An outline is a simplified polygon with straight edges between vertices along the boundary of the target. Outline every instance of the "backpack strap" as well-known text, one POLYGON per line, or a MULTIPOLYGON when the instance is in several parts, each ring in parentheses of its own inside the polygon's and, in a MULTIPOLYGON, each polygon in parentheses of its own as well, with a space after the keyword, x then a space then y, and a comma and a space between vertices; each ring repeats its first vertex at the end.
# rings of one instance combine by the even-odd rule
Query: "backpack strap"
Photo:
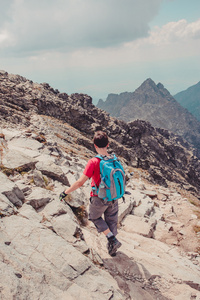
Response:
POLYGON ((114 153, 110 155, 112 156, 110 157, 102 155, 99 155, 99 154, 94 157, 96 157, 102 160, 118 160, 115 154, 114 153))
POLYGON ((101 159, 102 159, 104 158, 100 155, 96 155, 95 157, 101 159))

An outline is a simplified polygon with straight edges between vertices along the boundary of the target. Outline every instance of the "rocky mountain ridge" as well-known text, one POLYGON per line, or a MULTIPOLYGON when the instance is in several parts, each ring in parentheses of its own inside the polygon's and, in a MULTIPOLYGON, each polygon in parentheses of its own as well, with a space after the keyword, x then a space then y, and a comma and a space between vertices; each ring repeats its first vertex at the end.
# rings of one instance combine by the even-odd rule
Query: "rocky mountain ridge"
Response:
POLYGON ((187 89, 176 94, 174 97, 179 103, 189 111, 196 117, 199 122, 200 120, 200 82, 198 82, 198 83, 192 86, 187 89))
POLYGON ((115 119, 94 106, 89 96, 80 94, 69 95, 60 93, 46 84, 36 84, 20 76, 1 72, 0 77, 0 175, 1 182, 0 193, 0 257, 0 299, 46 299, 50 300, 61 299, 77 300, 81 299, 116 300, 200 300, 200 211, 198 195, 199 161, 192 148, 179 138, 166 131, 154 129, 150 124, 143 121, 137 121, 129 124, 115 119), (110 136, 110 151, 115 151, 120 157, 126 171, 128 194, 125 203, 119 199, 119 213, 118 236, 123 245, 114 258, 109 257, 106 247, 106 237, 97 233, 92 223, 87 220, 90 188, 89 180, 81 189, 67 196, 66 205, 58 200, 58 195, 81 175, 88 159, 95 155, 91 138, 95 130, 100 128, 106 129, 110 136))
POLYGON ((109 95, 104 103, 101 99, 96 106, 108 112, 111 116, 116 117, 127 122, 139 119, 150 122, 152 126, 169 130, 175 134, 180 135, 200 151, 200 122, 187 110, 180 105, 170 94, 160 82, 156 85, 154 81, 149 78, 137 89, 132 93, 122 93, 118 95, 112 94, 109 95))
POLYGON ((0 75, 0 113, 2 122, 10 122, 14 124, 22 124, 25 126, 31 126, 31 115, 44 115, 63 121, 81 132, 82 137, 77 139, 77 143, 85 146, 88 150, 93 150, 91 139, 95 130, 100 129, 106 130, 111 139, 110 142, 110 149, 115 151, 118 156, 122 157, 131 166, 147 170, 149 178, 153 181, 166 186, 175 181, 182 187, 189 189, 198 194, 200 186, 200 163, 198 157, 198 152, 193 149, 183 140, 179 137, 172 134, 165 130, 153 128, 150 124, 144 121, 137 121, 126 123, 111 117, 106 113, 92 104, 92 99, 88 95, 78 94, 67 95, 51 88, 48 84, 38 84, 18 75, 13 75, 1 70, 0 75))

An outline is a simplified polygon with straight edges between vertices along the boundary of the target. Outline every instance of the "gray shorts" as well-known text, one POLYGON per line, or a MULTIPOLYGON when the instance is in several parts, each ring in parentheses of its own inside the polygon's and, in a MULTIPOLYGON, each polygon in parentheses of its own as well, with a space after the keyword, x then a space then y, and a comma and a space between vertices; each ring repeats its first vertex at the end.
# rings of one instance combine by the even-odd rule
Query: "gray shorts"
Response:
POLYGON ((90 198, 89 212, 89 220, 91 220, 94 224, 99 232, 103 232, 109 228, 111 232, 115 235, 117 234, 118 214, 118 200, 104 202, 104 201, 96 196, 94 196, 90 198), (103 214, 104 218, 101 218, 103 214))

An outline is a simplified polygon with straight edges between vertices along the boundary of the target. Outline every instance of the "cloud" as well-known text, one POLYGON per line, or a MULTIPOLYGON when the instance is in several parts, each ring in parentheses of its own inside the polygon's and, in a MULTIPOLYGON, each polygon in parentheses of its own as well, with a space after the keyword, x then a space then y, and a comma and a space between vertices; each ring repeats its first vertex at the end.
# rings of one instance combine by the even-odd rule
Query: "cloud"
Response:
POLYGON ((135 61, 139 62, 152 61, 152 62, 165 61, 173 60, 185 57, 199 57, 200 41, 200 19, 194 22, 189 23, 184 19, 174 22, 170 22, 160 27, 157 26, 152 29, 148 37, 143 38, 133 41, 124 44, 123 49, 124 56, 127 62, 135 61))
MULTIPOLYGON (((9 15, 9 19, 4 19, 3 25, 1 21, 0 32, 5 31, 9 34, 10 46, 13 50, 20 51, 35 51, 51 49, 59 49, 65 51, 70 51, 73 49, 85 47, 94 47, 98 48, 111 47, 143 37, 148 36, 149 29, 148 24, 155 16, 158 13, 160 5, 163 0, 100 0, 97 1, 93 0, 32 0, 14 0, 4 8, 7 15, 9 15)), ((1 46, 5 46, 4 45, 0 39, 1 46)))
POLYGON ((9 12, 11 5, 13 1, 14 0, 8 0, 4 1, 1 1, 0 6, 1 10, 0 8, 0 25, 1 27, 4 23, 5 22, 8 20, 10 21, 9 18, 9 12))
POLYGON ((0 33, 0 48, 4 47, 9 46, 12 44, 12 39, 9 34, 6 30, 1 30, 0 33))
POLYGON ((173 43, 177 43, 182 42, 188 40, 192 40, 200 38, 200 19, 194 22, 190 23, 187 22, 187 20, 183 19, 176 22, 171 22, 165 25, 161 28, 155 26, 155 30, 151 33, 150 42, 156 45, 164 44, 165 45, 173 43))

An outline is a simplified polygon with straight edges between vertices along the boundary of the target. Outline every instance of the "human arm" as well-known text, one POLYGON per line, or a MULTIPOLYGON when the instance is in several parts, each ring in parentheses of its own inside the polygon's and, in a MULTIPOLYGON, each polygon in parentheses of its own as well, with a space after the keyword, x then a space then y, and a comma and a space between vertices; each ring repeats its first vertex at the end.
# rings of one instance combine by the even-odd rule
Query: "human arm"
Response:
POLYGON ((81 177, 68 188, 62 193, 61 193, 59 197, 60 201, 62 201, 67 195, 68 194, 74 191, 79 188, 86 182, 89 177, 84 174, 81 177))
POLYGON ((88 178, 87 176, 83 174, 79 179, 68 188, 65 190, 65 193, 68 194, 74 191, 79 188, 86 182, 88 178))

